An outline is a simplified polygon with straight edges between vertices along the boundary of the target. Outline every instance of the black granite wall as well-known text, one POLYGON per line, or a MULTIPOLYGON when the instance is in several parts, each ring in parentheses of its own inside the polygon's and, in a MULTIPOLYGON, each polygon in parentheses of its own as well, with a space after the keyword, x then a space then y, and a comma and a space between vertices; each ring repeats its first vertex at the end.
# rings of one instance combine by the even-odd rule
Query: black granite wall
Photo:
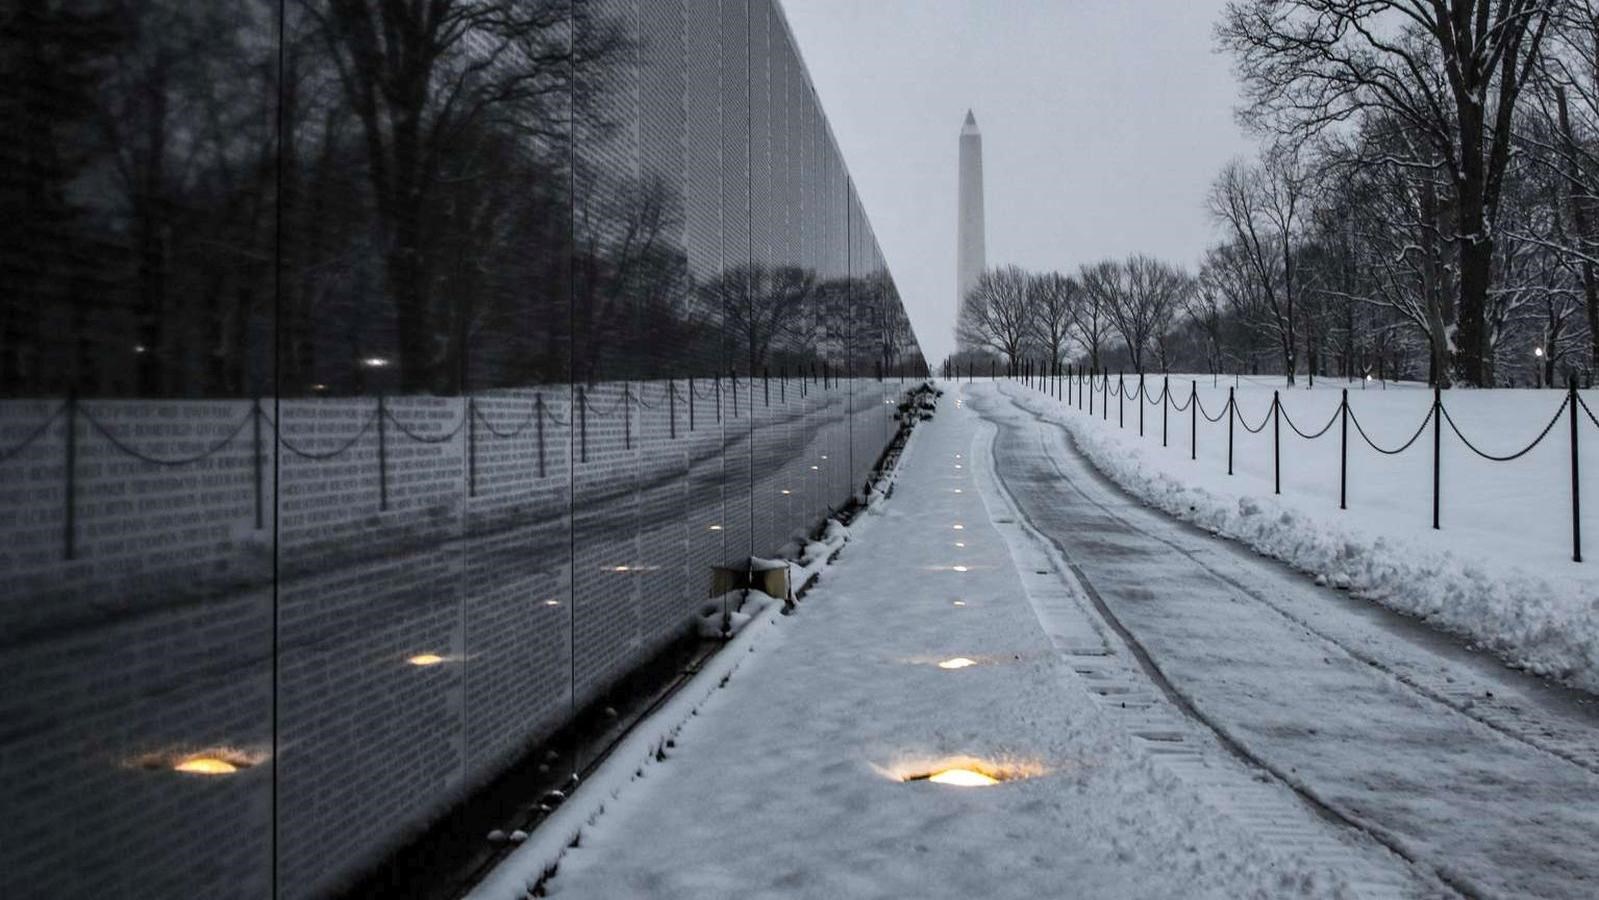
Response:
POLYGON ((541 738, 684 628, 708 590, 710 566, 778 551, 857 489, 891 432, 894 397, 924 363, 863 210, 776 0, 442 0, 433 4, 316 0, 11 0, 0 20, 0 396, 0 896, 312 896, 330 892, 541 738), (221 774, 176 771, 198 759, 221 774))

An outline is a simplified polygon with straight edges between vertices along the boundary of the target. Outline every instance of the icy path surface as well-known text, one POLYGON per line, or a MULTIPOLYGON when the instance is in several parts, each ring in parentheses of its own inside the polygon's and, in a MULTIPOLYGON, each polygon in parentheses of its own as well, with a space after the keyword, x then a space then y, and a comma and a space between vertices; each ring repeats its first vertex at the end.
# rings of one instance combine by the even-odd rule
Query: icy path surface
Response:
POLYGON ((997 473, 1029 525, 1048 537, 1093 593, 1106 622, 1137 652, 1152 681, 1204 725, 1353 831, 1364 831, 1467 896, 1599 897, 1599 723, 1591 698, 1505 668, 1408 619, 1314 583, 1307 577, 1140 505, 1091 468, 1041 404, 1013 385, 980 385, 967 390, 968 400, 999 428, 993 447, 997 473))
MULTIPOLYGON (((795 613, 764 631, 754 652, 680 731, 666 761, 646 766, 584 831, 546 886, 551 895, 578 898, 1137 897, 1428 896, 1449 889, 1359 831, 1337 822, 1217 741, 1144 683, 1133 654, 1117 642, 1044 542, 1022 530, 987 465, 993 429, 950 393, 910 444, 893 498, 858 527, 842 558, 795 613), (1041 770, 1031 778, 978 789, 899 779, 968 757, 1041 770), (939 669, 938 660, 968 656, 979 664, 959 670, 939 669)), ((1142 579, 1152 597, 1164 582, 1142 579)))

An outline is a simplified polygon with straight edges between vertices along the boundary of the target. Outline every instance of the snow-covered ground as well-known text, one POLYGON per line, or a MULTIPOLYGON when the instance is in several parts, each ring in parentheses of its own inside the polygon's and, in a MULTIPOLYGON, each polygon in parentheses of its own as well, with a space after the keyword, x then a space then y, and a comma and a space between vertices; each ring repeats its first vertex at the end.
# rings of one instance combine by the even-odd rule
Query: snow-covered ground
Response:
MULTIPOLYGON (((672 736, 661 760, 632 753, 579 789, 563 809, 583 811, 580 836, 544 887, 555 897, 1222 897, 1345 896, 1379 885, 1383 893, 1416 894, 1439 886, 1364 835, 1329 821, 1265 773, 1241 761, 1168 704, 1133 688, 1112 690, 1101 680, 1113 669, 1139 679, 1134 657, 1098 624, 1067 570, 1020 527, 995 486, 985 441, 993 431, 953 394, 912 440, 894 496, 855 528, 851 543, 791 618, 761 618, 729 647, 738 667, 695 682, 640 734, 672 736), (957 764, 1028 776, 988 787, 961 787, 905 778, 957 764), (952 670, 936 665, 959 656, 977 664, 952 670)), ((536 854, 518 852, 480 895, 511 898, 543 870, 523 868, 536 854)))
MULTIPOLYGON (((1098 396, 1092 418, 1073 390, 1071 405, 1009 382, 1000 387, 1071 430, 1081 450, 1113 480, 1156 507, 1237 540, 1352 592, 1467 636, 1513 663, 1591 690, 1599 690, 1599 431, 1580 408, 1578 418, 1588 562, 1572 562, 1570 431, 1564 414, 1538 447, 1514 462, 1490 462, 1469 451, 1445 423, 1442 441, 1441 530, 1432 530, 1432 425, 1403 453, 1388 456, 1371 449, 1351 424, 1348 437, 1348 510, 1339 510, 1341 422, 1334 420, 1342 391, 1348 388, 1352 412, 1370 440, 1389 450, 1404 444, 1427 417, 1433 394, 1423 386, 1319 380, 1315 389, 1285 387, 1280 380, 1242 378, 1235 391, 1242 420, 1233 427, 1235 476, 1227 476, 1227 419, 1223 415, 1232 378, 1171 376, 1173 401, 1186 405, 1193 382, 1206 415, 1198 419, 1198 461, 1190 460, 1190 412, 1168 412, 1163 448, 1161 406, 1144 402, 1144 437, 1139 437, 1137 404, 1126 399, 1120 428, 1114 389, 1107 422, 1098 396), (1311 435, 1332 424, 1317 440, 1304 440, 1284 421, 1280 426, 1282 495, 1273 496, 1273 429, 1268 415, 1274 390, 1295 427, 1311 435)), ((1551 421, 1566 395, 1560 390, 1445 391, 1444 401, 1456 426, 1485 453, 1507 455, 1527 446, 1551 421)), ((1581 392, 1589 407, 1599 410, 1599 392, 1581 392)), ((1162 383, 1152 376, 1146 389, 1158 399, 1162 383)))
POLYGON ((995 467, 1022 521, 1049 539, 1087 591, 1121 646, 1134 653, 1158 692, 1213 734, 1354 832, 1369 835, 1438 879, 1450 891, 1472 896, 1591 897, 1599 875, 1599 720, 1593 697, 1505 667, 1435 629, 1329 586, 1144 505, 1096 471, 1060 426, 1012 399, 1017 388, 979 386, 971 402, 996 426, 995 467))

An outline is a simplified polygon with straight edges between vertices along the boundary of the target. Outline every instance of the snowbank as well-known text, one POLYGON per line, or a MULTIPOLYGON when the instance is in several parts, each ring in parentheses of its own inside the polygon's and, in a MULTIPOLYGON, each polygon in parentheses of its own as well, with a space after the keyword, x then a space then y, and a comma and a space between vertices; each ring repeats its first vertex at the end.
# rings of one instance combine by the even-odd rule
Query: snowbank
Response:
MULTIPOLYGON (((1541 572, 1525 569, 1518 552, 1496 552, 1488 542, 1496 531, 1514 548, 1515 531, 1527 528, 1526 516, 1558 517, 1560 510, 1511 506, 1479 511, 1478 532, 1433 532, 1423 518, 1393 516, 1352 516, 1313 496, 1273 496, 1271 481, 1243 473, 1230 479, 1222 469, 1189 460, 1185 415, 1171 415, 1184 420, 1181 440, 1161 448, 1158 409, 1146 412, 1146 437, 1140 440, 1135 427, 1118 428, 1114 408, 1108 422, 1021 387, 1000 387, 1026 408, 1066 427, 1080 449, 1099 470, 1150 505, 1299 568, 1320 583, 1342 588, 1471 639, 1512 664, 1599 693, 1599 579, 1588 573, 1548 575, 1549 565, 1540 560, 1541 572), (1465 549, 1443 549, 1452 540, 1465 549)), ((1430 480, 1421 485, 1391 481, 1386 489, 1398 496, 1430 491, 1430 480)), ((1369 484, 1383 477, 1374 467, 1358 476, 1369 484)))

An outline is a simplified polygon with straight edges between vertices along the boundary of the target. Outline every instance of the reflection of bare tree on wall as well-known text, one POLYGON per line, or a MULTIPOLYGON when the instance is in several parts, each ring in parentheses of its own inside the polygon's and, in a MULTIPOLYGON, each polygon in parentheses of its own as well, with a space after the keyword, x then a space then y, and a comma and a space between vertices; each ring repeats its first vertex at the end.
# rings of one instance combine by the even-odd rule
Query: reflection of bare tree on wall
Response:
POLYGON ((0 131, 9 136, 0 146, 0 167, 10 175, 0 178, 0 204, 14 213, 0 218, 0 273, 9 295, 0 304, 0 393, 13 394, 88 386, 88 338, 74 329, 48 329, 63 311, 81 323, 101 294, 47 261, 108 256, 85 232, 89 205, 74 195, 74 183, 94 159, 98 144, 82 139, 95 113, 98 84, 105 62, 125 37, 108 10, 67 6, 48 0, 22 0, 0 15, 0 131))
POLYGON ((613 184, 600 172, 585 172, 576 195, 581 202, 576 211, 574 338, 586 351, 574 359, 574 378, 585 381, 631 372, 638 375, 660 370, 654 359, 662 345, 686 348, 697 337, 688 301, 693 289, 681 241, 682 223, 681 200, 663 178, 613 184))
MULTIPOLYGON (((241 3, 225 10, 212 5, 154 1, 108 8, 106 23, 121 34, 97 68, 93 114, 85 129, 57 135, 69 153, 87 155, 71 189, 85 208, 83 238, 100 247, 119 246, 122 251, 95 260, 116 274, 73 300, 72 332, 80 338, 74 369, 101 366, 132 374, 118 389, 153 396, 193 393, 244 393, 249 321, 270 311, 275 154, 273 46, 275 5, 264 2, 241 3)), ((61 268, 81 280, 89 264, 73 259, 61 268)), ((253 385, 259 387, 267 373, 256 371, 253 385)))
POLYGON ((795 266, 739 266, 729 272, 728 283, 748 286, 748 297, 730 299, 723 307, 724 327, 731 346, 732 358, 739 361, 747 359, 753 374, 770 364, 774 351, 809 343, 809 318, 813 315, 820 295, 818 282, 814 271, 795 266))
POLYGON ((304 0, 303 7, 318 26, 334 63, 344 98, 359 123, 388 292, 393 302, 401 386, 411 390, 449 390, 459 385, 462 323, 461 297, 445 289, 448 267, 441 258, 440 228, 471 228, 479 219, 477 211, 452 208, 448 202, 461 196, 448 187, 463 180, 492 178, 494 159, 504 158, 505 140, 524 152, 564 144, 575 70, 616 64, 622 41, 617 31, 586 20, 582 5, 556 0, 534 2, 441 0, 425 3, 374 3, 363 0, 304 0))

